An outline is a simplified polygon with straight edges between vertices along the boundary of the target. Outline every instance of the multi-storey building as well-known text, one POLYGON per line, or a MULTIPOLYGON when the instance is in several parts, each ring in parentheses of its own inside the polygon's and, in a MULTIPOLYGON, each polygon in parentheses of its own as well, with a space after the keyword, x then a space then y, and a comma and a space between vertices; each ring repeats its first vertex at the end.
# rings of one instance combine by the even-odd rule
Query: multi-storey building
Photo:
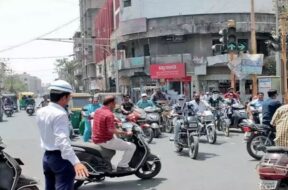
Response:
POLYGON ((43 94, 43 91, 41 79, 37 78, 39 77, 32 76, 26 73, 22 73, 24 74, 17 74, 17 78, 18 76, 20 80, 27 86, 27 90, 31 92, 34 92, 36 94, 43 94))
MULTIPOLYGON (((215 52, 211 49, 212 45, 219 43, 219 30, 226 27, 228 20, 233 19, 237 22, 237 40, 244 43, 250 44, 251 40, 250 33, 251 29, 250 24, 250 0, 237 1, 225 0, 204 0, 200 1, 192 0, 183 0, 179 1, 171 0, 120 0, 120 10, 113 9, 114 13, 112 18, 116 18, 115 15, 119 13, 119 27, 115 24, 112 25, 114 30, 111 36, 111 49, 121 49, 125 51, 125 55, 119 66, 119 82, 120 88, 124 91, 129 91, 147 85, 152 85, 160 81, 151 79, 150 69, 151 65, 158 64, 165 66, 165 64, 172 64, 174 68, 178 68, 177 64, 185 64, 176 72, 182 72, 183 68, 186 76, 182 78, 177 78, 177 76, 166 76, 159 82, 169 89, 189 95, 194 91, 207 91, 215 89, 225 92, 230 85, 230 71, 227 65, 227 60, 221 59, 221 56, 214 56, 215 52)), ((256 0, 255 5, 256 19, 257 45, 258 53, 262 53, 266 56, 268 53, 264 42, 275 27, 275 20, 272 3, 272 0, 256 0)), ((248 77, 245 83, 246 93, 250 93, 251 89, 251 79, 248 77)))
POLYGON ((96 14, 100 9, 105 1, 106 0, 79 0, 80 10, 80 27, 81 31, 75 33, 73 38, 74 40, 74 49, 75 59, 78 64, 75 70, 74 76, 78 79, 76 81, 78 85, 77 90, 91 91, 96 89, 95 85, 96 73, 96 69, 94 51, 95 46, 93 44, 93 39, 92 39, 94 35, 93 31, 94 27, 94 23, 93 21, 96 14))

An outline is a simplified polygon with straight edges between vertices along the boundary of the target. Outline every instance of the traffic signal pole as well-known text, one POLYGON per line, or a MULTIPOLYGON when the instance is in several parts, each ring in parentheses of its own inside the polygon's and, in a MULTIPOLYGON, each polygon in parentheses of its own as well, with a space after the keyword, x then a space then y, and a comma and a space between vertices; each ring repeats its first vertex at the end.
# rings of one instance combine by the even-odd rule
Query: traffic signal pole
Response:
MULTIPOLYGON (((254 0, 251 0, 251 54, 257 54, 257 47, 256 34, 256 30, 255 15, 254 4, 254 0)), ((257 94, 257 90, 258 92, 257 87, 258 89, 257 80, 257 75, 253 74, 252 77, 252 92, 253 96, 256 96, 257 94)))

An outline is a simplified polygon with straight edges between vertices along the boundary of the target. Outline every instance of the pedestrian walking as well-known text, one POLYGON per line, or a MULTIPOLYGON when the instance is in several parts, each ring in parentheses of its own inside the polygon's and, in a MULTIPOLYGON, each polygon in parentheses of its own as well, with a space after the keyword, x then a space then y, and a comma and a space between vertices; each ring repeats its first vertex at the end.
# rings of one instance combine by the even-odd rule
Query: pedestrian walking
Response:
POLYGON ((41 141, 41 145, 45 152, 43 159, 43 167, 45 178, 45 190, 74 190, 74 182, 75 176, 83 178, 88 176, 88 171, 86 167, 82 164, 80 162, 72 148, 69 137, 69 121, 68 116, 65 108, 68 103, 70 99, 70 95, 73 91, 71 85, 65 81, 61 80, 58 80, 53 82, 49 88, 50 92, 50 98, 51 102, 47 106, 42 108, 38 110, 37 115, 37 123, 40 133, 41 141))

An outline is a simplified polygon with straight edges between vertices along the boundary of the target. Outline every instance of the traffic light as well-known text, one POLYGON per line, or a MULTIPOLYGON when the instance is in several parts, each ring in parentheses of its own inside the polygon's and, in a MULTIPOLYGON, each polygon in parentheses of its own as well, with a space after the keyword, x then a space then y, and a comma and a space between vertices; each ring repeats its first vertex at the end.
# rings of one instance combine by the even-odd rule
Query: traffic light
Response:
POLYGON ((227 35, 227 29, 222 29, 219 31, 219 35, 222 37, 220 38, 219 39, 220 44, 219 42, 219 44, 215 44, 212 46, 212 50, 216 53, 226 53, 227 51, 227 44, 228 40, 227 35))
POLYGON ((269 50, 277 52, 275 51, 281 51, 281 36, 278 36, 274 34, 272 34, 269 39, 269 41, 268 39, 265 43, 268 49, 269 50))
POLYGON ((237 51, 238 49, 237 45, 236 28, 236 24, 235 20, 228 20, 227 25, 228 26, 227 31, 227 48, 228 52, 230 52, 237 51))

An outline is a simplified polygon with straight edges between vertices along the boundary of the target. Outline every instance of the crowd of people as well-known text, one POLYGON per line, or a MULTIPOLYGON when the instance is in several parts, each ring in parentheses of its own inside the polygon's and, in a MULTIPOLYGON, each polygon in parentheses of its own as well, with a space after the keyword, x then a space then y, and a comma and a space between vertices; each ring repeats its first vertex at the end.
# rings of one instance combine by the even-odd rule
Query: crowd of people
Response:
MULTIPOLYGON (((63 80, 58 80, 50 85, 50 103, 37 111, 37 124, 39 128, 41 137, 41 144, 45 151, 43 161, 43 165, 47 190, 56 189, 53 187, 66 187, 62 189, 72 189, 75 176, 85 177, 89 174, 86 167, 80 163, 71 146, 69 136, 69 121, 66 109, 72 90, 72 86, 63 80)), ((122 159, 118 164, 117 171, 129 171, 134 170, 128 165, 136 149, 135 145, 116 136, 119 135, 130 136, 132 132, 126 132, 120 129, 115 126, 115 117, 113 112, 116 105, 116 99, 112 96, 107 96, 101 104, 98 97, 94 95, 91 99, 89 104, 85 106, 82 112, 85 122, 85 128, 83 138, 84 142, 91 142, 99 145, 105 148, 124 152, 122 159)), ((281 106, 281 104, 277 99, 277 90, 270 90, 268 93, 268 99, 264 100, 264 94, 261 92, 247 104, 247 112, 252 113, 250 106, 257 107, 262 107, 263 117, 263 124, 276 128, 277 133, 275 141, 278 146, 288 146, 287 123, 288 117, 287 113, 288 105, 281 106)), ((206 110, 214 110, 222 104, 231 105, 240 103, 238 94, 232 88, 222 97, 218 91, 214 91, 210 94, 205 94, 205 96, 195 93, 192 100, 188 100, 184 95, 180 95, 176 103, 173 107, 172 113, 177 114, 178 112, 187 108, 187 106, 192 106, 195 112, 200 113, 206 110)), ((169 98, 159 89, 149 99, 146 93, 141 94, 141 98, 135 105, 130 99, 129 95, 124 95, 122 104, 120 109, 124 115, 131 113, 136 106, 142 109, 147 107, 156 106, 157 101, 169 101, 169 98)), ((179 133, 179 126, 175 121, 175 133, 174 140, 177 141, 177 130, 179 133)))

